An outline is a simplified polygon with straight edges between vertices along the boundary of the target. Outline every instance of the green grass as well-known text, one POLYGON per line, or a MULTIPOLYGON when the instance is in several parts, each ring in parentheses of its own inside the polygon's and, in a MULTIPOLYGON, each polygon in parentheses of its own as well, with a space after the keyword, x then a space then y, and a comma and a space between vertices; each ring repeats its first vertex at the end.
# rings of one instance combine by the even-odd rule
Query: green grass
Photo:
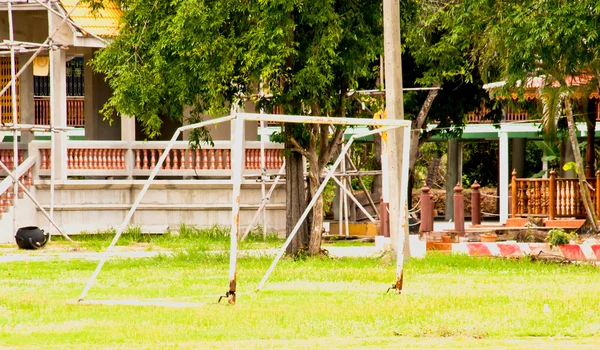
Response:
MULTIPOLYGON (((158 248, 173 250, 228 250, 230 246, 230 231, 228 227, 216 225, 211 227, 201 228, 182 224, 178 231, 165 234, 148 234, 142 233, 139 227, 131 227, 124 231, 116 246, 125 247, 129 246, 151 250, 158 248)), ((95 232, 84 232, 70 237, 76 242, 77 247, 90 251, 102 251, 106 249, 115 235, 117 230, 95 232)), ((239 244, 239 249, 255 249, 276 248, 281 246, 284 240, 278 238, 276 233, 268 233, 264 240, 261 226, 250 231, 246 239, 239 244)), ((49 246, 68 247, 72 245, 61 236, 55 236, 49 246)))
POLYGON ((283 259, 262 292, 254 293, 254 289, 271 262, 269 257, 245 257, 240 259, 238 273, 238 298, 236 306, 216 304, 217 298, 227 290, 228 255, 210 254, 198 249, 168 257, 132 260, 110 260, 106 265, 86 299, 124 299, 165 298, 175 301, 198 301, 206 304, 192 308, 79 305, 69 303, 77 298, 97 263, 85 261, 20 262, 0 264, 0 347, 89 348, 362 348, 430 348, 467 347, 556 348, 573 347, 594 348, 600 341, 600 313, 596 312, 600 301, 600 270, 590 265, 561 265, 536 262, 435 255, 419 260, 412 260, 406 265, 405 288, 402 295, 384 293, 394 280, 394 264, 386 259, 338 259, 320 258, 301 260, 283 259), (543 312, 545 303, 551 309, 549 313, 543 312))

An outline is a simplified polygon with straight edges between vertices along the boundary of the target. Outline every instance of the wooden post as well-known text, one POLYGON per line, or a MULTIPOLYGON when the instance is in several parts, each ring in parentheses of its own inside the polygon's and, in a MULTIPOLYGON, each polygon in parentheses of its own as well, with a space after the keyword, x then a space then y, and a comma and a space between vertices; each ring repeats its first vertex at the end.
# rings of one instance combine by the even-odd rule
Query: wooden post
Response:
POLYGON ((512 219, 517 217, 518 207, 518 192, 516 179, 517 173, 515 168, 512 173, 511 188, 511 197, 512 195, 511 202, 511 215, 512 219))
POLYGON ((459 181, 454 188, 454 222, 455 230, 460 236, 464 236, 465 231, 464 226, 464 200, 463 189, 459 181))
POLYGON ((597 187, 600 186, 600 170, 599 170, 597 171, 596 172, 596 216, 599 217, 600 217, 600 188, 597 187))
POLYGON ((433 231, 433 204, 430 195, 430 189, 425 182, 421 190, 422 192, 420 197, 421 203, 421 213, 420 218, 421 222, 420 229, 421 232, 428 232, 433 231))
POLYGON ((388 203, 383 202, 383 197, 381 197, 380 202, 380 235, 386 237, 390 237, 389 224, 389 220, 388 203))
POLYGON ((549 209, 548 207, 549 220, 554 220, 556 215, 556 171, 552 170, 550 172, 549 184, 548 197, 548 203, 549 209))
POLYGON ((471 199, 471 207, 472 225, 481 225, 481 195, 479 190, 481 186, 475 180, 471 187, 472 188, 471 199))

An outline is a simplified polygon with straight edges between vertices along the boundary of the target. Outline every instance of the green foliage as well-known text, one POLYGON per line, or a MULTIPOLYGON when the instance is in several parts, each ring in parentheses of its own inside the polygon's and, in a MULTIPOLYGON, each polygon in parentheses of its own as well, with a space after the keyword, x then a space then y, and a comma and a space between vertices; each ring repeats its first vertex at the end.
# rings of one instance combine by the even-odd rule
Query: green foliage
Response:
POLYGON ((563 170, 566 171, 574 171, 577 175, 578 173, 578 168, 576 163, 574 162, 568 162, 563 165, 563 170))
POLYGON ((323 195, 322 193, 324 206, 323 211, 325 216, 326 215, 331 212, 332 206, 333 201, 335 197, 335 192, 336 184, 333 179, 330 179, 323 191, 323 195))
POLYGON ((489 142, 481 143, 469 142, 463 144, 463 186, 469 186, 476 180, 482 187, 497 187, 498 169, 499 164, 498 159, 498 142, 489 142))
POLYGON ((550 244, 551 248, 563 244, 569 244, 571 240, 577 239, 578 235, 574 232, 568 233, 563 230, 565 229, 553 229, 548 232, 546 239, 546 241, 550 244))
POLYGON ((361 79, 372 79, 374 75, 372 67, 378 60, 382 45, 381 4, 363 0, 341 1, 275 1, 269 2, 207 1, 183 1, 121 0, 123 11, 120 35, 95 57, 93 64, 96 70, 105 74, 114 92, 104 109, 107 116, 112 116, 113 111, 134 116, 140 121, 149 138, 158 135, 164 117, 180 121, 186 106, 192 106, 190 122, 200 121, 203 114, 218 116, 227 114, 231 105, 237 103, 241 96, 256 96, 255 103, 268 110, 275 105, 282 106, 287 113, 345 116, 352 114, 346 110, 346 90, 360 87, 361 79), (262 89, 270 98, 255 95, 262 89))
MULTIPOLYGON (((526 145, 525 164, 525 174, 522 176, 527 178, 534 177, 540 177, 544 175, 543 166, 542 162, 544 158, 544 154, 542 150, 536 146, 535 142, 527 141, 526 145)), ((549 168, 555 168, 554 163, 549 161, 549 168)))

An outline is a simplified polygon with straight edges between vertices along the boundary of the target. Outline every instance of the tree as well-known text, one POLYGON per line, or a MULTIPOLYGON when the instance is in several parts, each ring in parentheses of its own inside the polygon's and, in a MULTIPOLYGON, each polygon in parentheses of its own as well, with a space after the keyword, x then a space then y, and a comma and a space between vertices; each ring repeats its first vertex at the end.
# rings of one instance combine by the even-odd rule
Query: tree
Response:
POLYGON ((599 68, 598 16, 600 5, 592 1, 537 0, 517 1, 499 1, 475 0, 449 3, 439 16, 448 30, 441 41, 452 47, 460 47, 467 44, 473 45, 476 49, 465 67, 477 66, 486 81, 502 80, 506 82, 504 89, 499 89, 496 93, 507 97, 515 93, 522 97, 530 81, 535 78, 543 84, 538 93, 544 104, 544 126, 547 134, 552 137, 556 132, 556 116, 560 116, 562 107, 567 120, 569 137, 574 153, 583 201, 590 223, 595 229, 597 224, 586 181, 582 157, 579 150, 573 111, 573 103, 581 97, 576 77, 589 76, 588 83, 598 84, 599 68))
POLYGON ((493 108, 493 103, 486 92, 482 89, 484 82, 475 66, 469 62, 476 48, 473 41, 466 41, 458 45, 450 45, 446 42, 448 29, 445 17, 440 16, 442 9, 434 4, 414 2, 405 6, 403 20, 405 37, 403 41, 404 56, 403 60, 404 86, 440 87, 442 90, 431 90, 427 92, 408 92, 405 96, 405 112, 412 122, 412 131, 409 167, 410 177, 409 193, 412 193, 415 163, 419 156, 419 151, 422 145, 436 135, 445 138, 459 138, 465 125, 465 118, 468 113, 477 113, 490 120, 498 120, 500 116, 499 110, 493 108), (433 123, 437 126, 430 130, 425 127, 433 123))
MULTIPOLYGON (((94 58, 94 69, 105 74, 114 92, 104 109, 108 116, 114 111, 136 117, 149 137, 157 136, 164 118, 181 120, 185 106, 193 107, 189 122, 196 122, 206 115, 217 116, 227 114, 230 106, 238 101, 241 96, 254 96, 258 107, 270 110, 277 108, 288 114, 352 117, 359 106, 348 99, 347 92, 351 89, 372 87, 382 44, 381 3, 366 0, 326 1, 309 0, 240 2, 229 0, 180 1, 120 0, 123 10, 119 36, 94 58)), ((315 195, 323 171, 343 136, 344 127, 286 124, 275 139, 286 143, 287 189, 293 190, 287 200, 288 234, 306 206, 303 175, 302 156, 307 158, 309 166, 309 198, 315 195)), ((311 256, 319 253, 323 218, 323 202, 320 196, 312 212, 309 231, 297 236, 292 254, 306 248, 311 256)), ((191 136, 197 140, 205 140, 210 136, 205 132, 199 131, 191 136)))

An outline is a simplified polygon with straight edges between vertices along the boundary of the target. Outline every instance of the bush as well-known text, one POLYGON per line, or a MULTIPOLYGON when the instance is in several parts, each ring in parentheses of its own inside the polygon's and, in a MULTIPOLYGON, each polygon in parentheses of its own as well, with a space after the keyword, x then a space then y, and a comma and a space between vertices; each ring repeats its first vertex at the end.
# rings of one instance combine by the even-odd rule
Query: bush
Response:
POLYGON ((572 240, 576 239, 579 236, 574 232, 568 233, 561 229, 551 229, 548 233, 546 240, 552 248, 561 244, 568 244, 572 240))

